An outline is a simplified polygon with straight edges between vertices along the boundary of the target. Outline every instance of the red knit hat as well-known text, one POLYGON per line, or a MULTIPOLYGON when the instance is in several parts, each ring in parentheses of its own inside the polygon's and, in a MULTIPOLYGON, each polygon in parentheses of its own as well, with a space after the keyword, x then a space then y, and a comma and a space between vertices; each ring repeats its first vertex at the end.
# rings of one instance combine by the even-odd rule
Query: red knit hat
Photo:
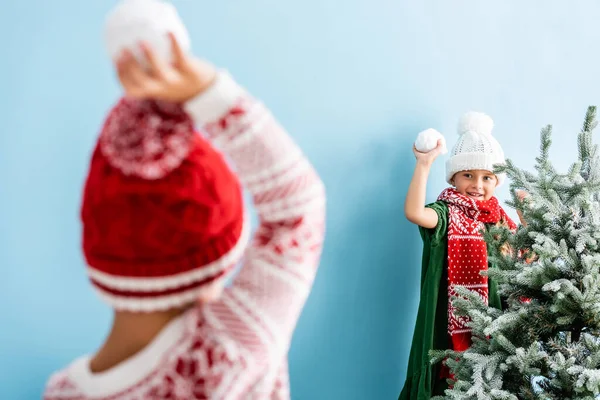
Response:
POLYGON ((91 281, 104 299, 116 309, 135 311, 156 311, 179 306, 193 301, 212 283, 222 281, 240 259, 248 239, 248 225, 245 221, 241 186, 221 155, 194 130, 193 122, 181 106, 163 102, 122 98, 110 112, 105 122, 92 158, 84 193, 81 215, 83 224, 83 249, 91 281))

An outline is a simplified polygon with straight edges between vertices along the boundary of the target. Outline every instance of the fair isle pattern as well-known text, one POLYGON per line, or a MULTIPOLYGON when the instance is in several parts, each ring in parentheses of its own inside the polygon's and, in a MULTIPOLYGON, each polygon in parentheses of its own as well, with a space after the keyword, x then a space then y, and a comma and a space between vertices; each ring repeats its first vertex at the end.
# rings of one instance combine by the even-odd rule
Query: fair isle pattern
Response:
POLYGON ((84 399, 84 397, 77 387, 75 383, 69 378, 68 371, 64 370, 52 375, 47 384, 46 390, 44 394, 44 399, 78 400, 84 399))
POLYGON ((275 386, 270 396, 270 400, 285 400, 291 398, 289 380, 288 362, 287 357, 283 361, 281 367, 279 368, 275 382, 275 386))
POLYGON ((130 380, 126 389, 111 392, 110 388, 102 388, 102 393, 86 393, 68 368, 54 375, 47 387, 44 400, 140 400, 145 399, 210 400, 290 400, 287 354, 294 329, 311 288, 319 263, 324 236, 325 218, 325 197, 324 186, 309 162, 265 107, 238 88, 239 93, 221 118, 206 125, 208 136, 229 158, 252 197, 259 216, 260 224, 244 256, 244 265, 231 287, 226 289, 219 300, 188 311, 184 316, 186 329, 169 348, 150 373, 130 380))
POLYGON ((218 399, 236 399, 241 397, 226 397, 233 394, 233 379, 241 375, 243 369, 255 367, 247 361, 252 359, 251 355, 231 341, 231 339, 221 335, 203 320, 200 310, 193 310, 185 316, 186 328, 179 341, 173 345, 160 362, 160 367, 150 373, 139 383, 118 392, 105 396, 85 396, 69 378, 68 371, 62 371, 54 376, 49 383, 43 399, 59 399, 82 400, 94 399, 111 400, 132 399, 147 400, 218 399))
POLYGON ((448 188, 441 193, 438 199, 447 203, 449 211, 448 224, 448 332, 451 336, 452 348, 458 351, 466 350, 470 346, 471 330, 467 325, 470 320, 468 317, 456 315, 456 310, 452 303, 453 297, 457 297, 456 287, 462 287, 476 293, 487 303, 488 299, 488 278, 479 274, 488 268, 487 246, 481 233, 485 228, 485 224, 507 223, 512 230, 516 227, 499 204, 498 200, 494 197, 486 201, 478 201, 461 194, 453 188, 448 188))

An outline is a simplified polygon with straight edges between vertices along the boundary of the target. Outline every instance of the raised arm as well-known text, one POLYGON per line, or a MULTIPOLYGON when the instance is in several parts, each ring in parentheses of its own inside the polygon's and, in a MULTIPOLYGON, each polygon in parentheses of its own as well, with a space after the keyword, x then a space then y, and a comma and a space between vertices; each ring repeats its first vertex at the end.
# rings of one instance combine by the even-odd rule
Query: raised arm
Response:
POLYGON ((433 162, 440 153, 442 146, 441 142, 438 142, 438 146, 434 149, 427 153, 422 153, 413 148, 417 161, 412 179, 407 192, 404 209, 406 218, 411 222, 425 228, 436 228, 438 221, 437 213, 433 210, 425 207, 426 188, 430 170, 433 162))
MULTIPOLYGON (((241 181, 251 194, 260 222, 253 241, 245 256, 243 268, 234 282, 233 289, 225 294, 223 303, 227 303, 229 295, 236 298, 242 303, 250 304, 262 320, 268 320, 274 336, 287 343, 311 286, 318 266, 323 241, 325 218, 325 196, 324 185, 311 164, 300 149, 267 108, 234 81, 228 73, 221 71, 212 86, 185 106, 198 122, 207 121, 204 125, 209 138, 230 160, 241 181)), ((230 306, 218 311, 226 314, 236 312, 230 306)), ((215 310, 221 306, 214 305, 215 310)))
POLYGON ((225 154, 231 162, 243 185, 250 193, 261 223, 272 227, 273 223, 291 221, 322 209, 324 202, 324 192, 322 182, 312 166, 297 145, 264 105, 254 98, 225 71, 219 71, 212 85, 201 94, 186 104, 186 110, 204 130, 211 142, 225 154))
POLYGON ((248 372, 236 379, 232 392, 249 392, 249 381, 274 379, 264 383, 266 387, 282 385, 287 381, 286 357, 294 330, 311 288, 319 263, 324 237, 325 215, 325 196, 324 185, 309 161, 268 109, 234 81, 228 73, 221 70, 210 88, 186 104, 187 110, 204 128, 209 138, 230 160, 241 181, 251 194, 260 223, 250 246, 246 252, 243 265, 231 288, 226 289, 218 301, 209 303, 204 309, 205 317, 219 327, 220 332, 233 340, 255 364, 248 372), (275 366, 282 366, 278 376, 265 375, 259 378, 262 368, 271 369, 275 366))

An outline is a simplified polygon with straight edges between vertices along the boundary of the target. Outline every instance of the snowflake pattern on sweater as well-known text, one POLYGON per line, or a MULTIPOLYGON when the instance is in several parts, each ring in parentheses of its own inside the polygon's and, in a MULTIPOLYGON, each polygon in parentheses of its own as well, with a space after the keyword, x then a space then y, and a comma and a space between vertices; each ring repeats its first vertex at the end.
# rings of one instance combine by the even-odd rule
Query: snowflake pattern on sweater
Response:
POLYGON ((324 186, 317 173, 298 147, 265 107, 239 87, 226 72, 220 72, 217 82, 204 93, 185 106, 196 122, 204 126, 207 136, 231 161, 242 182, 251 195, 260 223, 245 254, 243 266, 232 284, 218 301, 193 308, 170 323, 144 350, 107 372, 96 374, 89 373, 89 357, 82 357, 50 377, 44 396, 45 400, 126 400, 159 399, 188 400, 213 399, 225 400, 248 399, 282 400, 290 398, 287 356, 292 335, 311 288, 319 264, 325 228, 325 195, 324 186))

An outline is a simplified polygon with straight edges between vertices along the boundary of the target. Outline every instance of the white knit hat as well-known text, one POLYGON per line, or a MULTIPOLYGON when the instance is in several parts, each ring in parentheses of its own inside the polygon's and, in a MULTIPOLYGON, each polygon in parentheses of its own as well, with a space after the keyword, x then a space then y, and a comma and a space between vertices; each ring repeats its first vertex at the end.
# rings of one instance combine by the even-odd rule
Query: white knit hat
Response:
POLYGON ((129 49, 142 64, 146 66, 146 62, 139 48, 139 41, 144 40, 151 46, 158 56, 168 61, 172 60, 171 44, 168 38, 168 33, 172 32, 183 50, 188 51, 190 47, 190 38, 186 28, 173 5, 163 0, 121 0, 108 14, 105 21, 104 34, 105 46, 110 57, 114 62, 124 49, 129 49))
MULTIPOLYGON (((471 111, 464 114, 460 119, 458 126, 459 139, 451 151, 450 156, 446 163, 446 180, 450 184, 453 177, 457 172, 469 170, 482 170, 493 171, 495 165, 505 163, 504 153, 499 143, 492 135, 494 124, 493 120, 486 114, 478 112, 471 111)), ((505 179, 505 174, 497 174, 498 183, 497 186, 501 185, 505 179)))

